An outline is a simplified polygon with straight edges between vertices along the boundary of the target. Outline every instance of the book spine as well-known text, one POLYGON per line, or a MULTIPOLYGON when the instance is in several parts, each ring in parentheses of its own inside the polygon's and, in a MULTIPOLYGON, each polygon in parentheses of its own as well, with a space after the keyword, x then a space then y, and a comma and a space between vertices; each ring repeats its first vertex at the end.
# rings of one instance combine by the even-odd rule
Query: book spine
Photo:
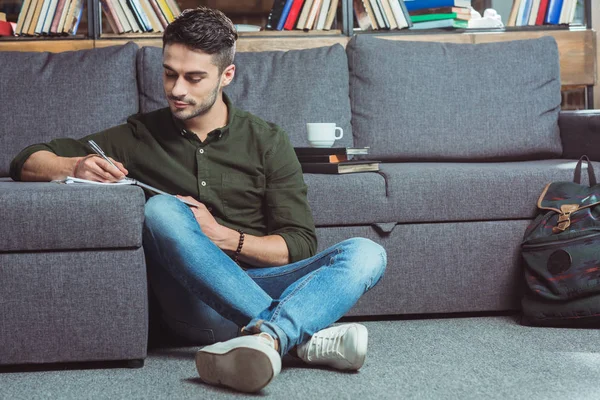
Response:
POLYGON ((22 6, 17 19, 17 25, 15 31, 15 35, 17 36, 21 35, 22 29, 23 31, 23 27, 30 5, 31 7, 31 0, 25 0, 22 6))
POLYGON ((331 0, 323 0, 323 1, 319 14, 316 24, 316 29, 319 30, 323 30, 323 29, 325 25, 325 21, 327 17, 327 13, 329 9, 331 2, 331 0))
POLYGON ((129 7, 128 2, 127 0, 118 0, 124 13, 129 24, 132 28, 132 31, 137 33, 141 31, 140 27, 137 23, 136 19, 131 10, 129 7))
POLYGON ((317 15, 320 9, 321 3, 322 5, 322 0, 314 0, 309 15, 307 19, 307 22, 304 28, 306 30, 310 30, 314 28, 316 20, 317 15))
POLYGON ((283 30, 286 21, 289 14, 294 1, 295 0, 287 0, 284 5, 281 15, 277 24, 276 30, 280 30, 279 31, 283 30))
POLYGON ((169 23, 173 22, 174 18, 174 16, 167 3, 166 0, 157 0, 157 2, 167 21, 169 23))
POLYGON ((160 9, 160 8, 156 0, 149 0, 149 2, 155 13, 161 24, 163 28, 163 30, 167 27, 168 23, 168 22, 160 9))
POLYGON ((398 29, 406 28, 408 25, 406 20, 405 20, 403 12, 400 6, 400 4, 398 0, 389 0, 390 6, 394 16, 398 29))
POLYGON ((48 9, 48 12, 43 25, 42 29, 42 33, 45 34, 50 34, 51 32, 51 28, 53 21, 57 16, 59 13, 58 18, 60 14, 60 12, 57 6, 58 6, 58 0, 52 0, 48 9))
POLYGON ((50 33, 58 33, 58 28, 60 20, 64 11, 64 8, 66 0, 60 0, 57 5, 56 10, 50 29, 50 33))
POLYGON ((296 28, 302 30, 306 24, 311 7, 312 9, 312 4, 314 0, 306 0, 304 4, 297 23, 296 28))
POLYGON ((268 16, 266 25, 264 29, 271 30, 276 30, 284 8, 288 0, 275 0, 272 8, 268 16))
POLYGON ((44 22, 51 2, 51 0, 44 0, 43 5, 38 16, 36 26, 34 30, 34 34, 38 35, 41 34, 43 27, 44 22))
POLYGON ((149 20, 145 13, 145 12, 139 0, 131 0, 131 4, 134 8, 139 18, 145 29, 145 30, 149 32, 153 30, 152 25, 151 25, 149 20))
POLYGON ((63 9, 57 30, 57 34, 63 34, 64 32, 64 26, 67 18, 68 12, 69 8, 70 9, 71 5, 74 0, 66 0, 63 9))
POLYGON ((411 21, 409 12, 406 7, 404 0, 398 0, 399 2, 399 4, 403 12, 405 18, 407 22, 407 28, 411 28, 412 26, 412 21, 411 21))
POLYGON ((339 0, 331 0, 331 5, 328 12, 324 28, 324 30, 329 30, 333 27, 333 22, 337 14, 339 0))
POLYGON ((162 25, 153 9, 150 4, 148 0, 139 0, 142 8, 147 17, 154 32, 164 32, 162 25))
POLYGON ((560 22, 560 15, 563 3, 563 0, 550 0, 549 2, 547 16, 546 14, 545 24, 556 25, 560 22))
POLYGON ((303 3, 304 5, 304 0, 294 0, 287 19, 284 25, 284 29, 287 30, 293 30, 297 22, 301 11, 303 3))
POLYGON ((455 6, 455 0, 404 0, 406 6, 408 11, 429 8, 448 7, 455 6))
POLYGON ((548 4, 548 0, 541 0, 535 25, 543 25, 547 10, 548 4))

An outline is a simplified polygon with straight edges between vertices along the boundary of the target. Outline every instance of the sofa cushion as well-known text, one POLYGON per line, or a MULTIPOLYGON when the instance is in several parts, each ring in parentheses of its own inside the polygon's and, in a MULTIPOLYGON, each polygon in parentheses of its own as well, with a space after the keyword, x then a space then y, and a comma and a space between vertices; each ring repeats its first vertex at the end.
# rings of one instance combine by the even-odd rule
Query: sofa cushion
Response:
POLYGON ((308 199, 316 226, 359 225, 368 225, 375 222, 383 222, 388 221, 388 199, 386 195, 386 183, 384 177, 377 173, 370 172, 364 173, 335 175, 323 174, 305 174, 304 178, 308 188, 308 199))
MULTIPOLYGON (((333 46, 302 50, 258 52, 238 52, 235 59, 236 73, 233 83, 224 89, 235 106, 281 126, 288 134, 294 147, 309 145, 306 136, 306 122, 334 122, 344 129, 344 137, 336 142, 336 146, 351 146, 353 142, 350 121, 349 83, 346 54, 343 47, 338 44, 333 46)), ((167 106, 162 80, 162 52, 161 48, 145 47, 138 52, 138 75, 140 90, 140 108, 143 113, 167 106)))
POLYGON ((125 122, 128 116, 138 111, 138 102, 135 64, 136 44, 129 43, 121 46, 61 53, 15 52, 0 52, 0 102, 2 109, 0 116, 0 177, 8 176, 10 160, 21 150, 31 144, 49 141, 58 137, 81 137, 125 122))
POLYGON ((142 189, 132 186, 105 186, 78 184, 68 185, 49 182, 14 182, 8 178, 0 178, 0 252, 19 252, 49 250, 68 250, 114 248, 141 248, 145 198, 142 189))
POLYGON ((371 156, 377 159, 402 161, 447 160, 518 160, 559 157, 562 151, 557 120, 561 102, 558 46, 552 37, 529 40, 480 44, 463 44, 383 40, 364 35, 356 35, 350 41, 347 48, 349 62, 352 121, 356 145, 371 146, 371 156))
MULTIPOLYGON (((413 223, 459 221, 483 221, 533 218, 536 214, 536 204, 539 196, 547 184, 554 181, 572 181, 576 160, 541 160, 536 161, 493 163, 391 163, 381 165, 381 173, 386 177, 389 197, 388 222, 413 223)), ((600 171, 600 163, 594 163, 594 168, 600 171)))

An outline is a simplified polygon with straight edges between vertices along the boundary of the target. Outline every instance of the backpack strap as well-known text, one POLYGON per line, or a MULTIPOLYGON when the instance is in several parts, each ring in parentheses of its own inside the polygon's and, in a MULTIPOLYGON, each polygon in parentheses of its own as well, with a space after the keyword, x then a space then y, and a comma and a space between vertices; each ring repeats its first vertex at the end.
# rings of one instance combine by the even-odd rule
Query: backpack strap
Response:
POLYGON ((583 155, 579 160, 576 166, 574 176, 574 182, 580 185, 581 181, 581 176, 582 162, 585 160, 587 164, 588 175, 590 187, 596 185, 596 179, 592 164, 587 155, 583 155))

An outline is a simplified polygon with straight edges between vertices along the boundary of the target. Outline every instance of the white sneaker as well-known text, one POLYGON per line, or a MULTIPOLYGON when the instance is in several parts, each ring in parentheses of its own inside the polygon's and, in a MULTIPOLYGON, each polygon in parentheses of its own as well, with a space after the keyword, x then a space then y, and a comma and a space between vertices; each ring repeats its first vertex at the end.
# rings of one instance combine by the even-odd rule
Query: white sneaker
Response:
POLYGON ((223 385, 244 392, 252 393, 259 391, 273 380, 279 373, 281 369, 281 357, 275 349, 274 339, 268 333, 261 333, 260 335, 242 336, 224 342, 220 342, 203 348, 196 353, 196 367, 201 379, 206 383, 214 385, 223 385))
POLYGON ((361 368, 364 362, 366 356, 368 340, 368 332, 366 327, 359 324, 353 323, 330 327, 315 333, 309 341, 297 347, 297 354, 303 361, 309 364, 325 365, 342 370, 357 370, 361 368))

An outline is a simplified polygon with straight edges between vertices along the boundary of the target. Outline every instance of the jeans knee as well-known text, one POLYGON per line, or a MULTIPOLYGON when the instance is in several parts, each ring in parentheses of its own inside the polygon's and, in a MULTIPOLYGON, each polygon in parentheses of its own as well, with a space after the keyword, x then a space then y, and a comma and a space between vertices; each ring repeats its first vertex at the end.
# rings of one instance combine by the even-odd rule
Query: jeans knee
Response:
POLYGON ((179 209, 184 209, 185 205, 181 201, 174 197, 165 195, 155 195, 146 202, 144 209, 145 221, 144 223, 146 227, 151 229, 158 224, 159 226, 166 222, 173 222, 175 212, 179 209))
POLYGON ((369 289, 377 283, 381 278, 385 271, 387 263, 387 255, 385 249, 379 244, 369 239, 363 238, 353 238, 342 242, 343 247, 348 253, 351 259, 350 263, 361 278, 366 280, 367 285, 369 289))

